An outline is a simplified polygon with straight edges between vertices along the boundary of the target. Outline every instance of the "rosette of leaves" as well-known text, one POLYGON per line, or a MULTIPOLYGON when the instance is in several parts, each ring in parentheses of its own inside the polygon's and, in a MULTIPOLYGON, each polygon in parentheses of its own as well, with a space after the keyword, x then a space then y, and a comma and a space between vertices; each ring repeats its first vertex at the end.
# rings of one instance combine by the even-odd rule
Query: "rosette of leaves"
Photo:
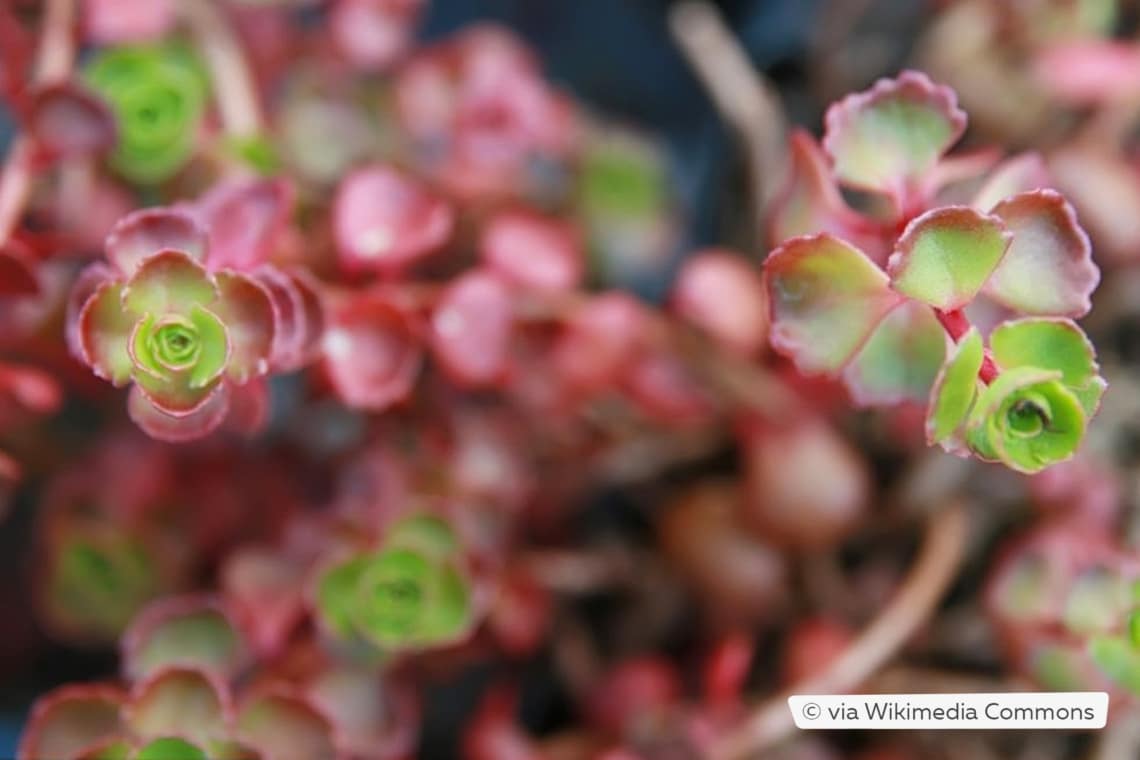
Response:
POLYGON ((188 51, 179 46, 117 46, 103 50, 91 60, 86 69, 86 79, 110 106, 117 124, 117 145, 111 156, 111 165, 128 180, 143 184, 155 184, 171 177, 183 167, 193 154, 203 122, 207 93, 207 80, 197 62, 188 51))
POLYGON ((1010 660, 1046 690, 1108 690, 1121 697, 1140 698, 1140 566, 1133 555, 1110 543, 1104 537, 1066 525, 1054 525, 1031 534, 1011 547, 989 581, 984 602, 1010 660))
POLYGON ((96 374, 118 386, 133 384, 128 408, 134 421, 152 436, 173 441, 197 437, 219 426, 228 411, 232 387, 240 387, 267 373, 274 344, 275 312, 269 292, 255 277, 232 270, 209 272, 205 265, 208 247, 206 234, 190 215, 172 209, 138 211, 120 222, 107 240, 107 256, 114 268, 100 266, 103 280, 83 294, 74 325, 79 356, 96 374))
POLYGON ((316 614, 328 632, 343 640, 363 640, 385 651, 413 650, 440 646, 460 640, 469 630, 473 620, 471 583, 464 570, 462 549, 452 528, 439 517, 418 514, 394 523, 378 550, 353 556, 327 569, 316 579, 316 614))
POLYGON ((240 758, 252 760, 284 760, 341 756, 333 724, 307 694, 284 683, 253 688, 235 695, 230 686, 249 664, 248 649, 226 606, 206 596, 164 599, 148 608, 132 624, 123 638, 123 668, 128 684, 90 684, 65 686, 42 697, 33 708, 16 756, 24 760, 52 757, 109 760, 193 760, 197 758, 240 758))
POLYGON ((909 402, 927 404, 927 440, 954 452, 1000 462, 1020 472, 1036 472, 1075 453, 1104 389, 1091 344, 1071 318, 1086 314, 1099 277, 1087 238, 1067 200, 1051 189, 1033 186, 1040 179, 1020 161, 996 170, 971 204, 925 208, 949 175, 977 173, 943 156, 965 128, 965 114, 958 110, 952 91, 934 85, 921 74, 907 72, 837 104, 828 112, 824 149, 830 154, 833 176, 822 161, 792 183, 776 218, 786 230, 792 222, 820 232, 787 239, 770 254, 764 270, 772 312, 771 341, 805 373, 841 375, 857 404, 882 405, 909 402), (844 206, 834 182, 882 197, 895 212, 884 221, 862 217, 844 206), (987 346, 963 311, 979 297, 1015 316, 992 332, 987 346), (886 252, 873 248, 887 238, 882 229, 903 229, 886 252))

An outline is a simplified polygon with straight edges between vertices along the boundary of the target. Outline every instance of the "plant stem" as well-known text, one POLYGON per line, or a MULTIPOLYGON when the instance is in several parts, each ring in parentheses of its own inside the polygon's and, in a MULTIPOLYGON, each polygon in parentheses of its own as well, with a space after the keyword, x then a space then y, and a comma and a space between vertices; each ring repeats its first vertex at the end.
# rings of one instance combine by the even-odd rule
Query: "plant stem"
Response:
POLYGON ((687 0, 673 7, 669 19, 672 33, 680 48, 704 85, 722 117, 738 134, 748 153, 750 179, 752 186, 757 243, 764 246, 766 209, 784 173, 786 121, 778 95, 766 78, 756 70, 740 42, 731 32, 717 8, 706 0, 687 0))
POLYGON ((796 684, 786 692, 764 702, 738 727, 713 745, 709 756, 718 760, 734 760, 755 757, 783 740, 795 728, 786 697, 795 694, 826 694, 841 693, 856 688, 879 670, 929 617, 955 578, 965 550, 968 526, 964 506, 954 503, 936 513, 928 522, 920 555, 894 598, 878 618, 822 673, 796 684))
MULTIPOLYGON (((67 78, 74 64, 75 44, 73 29, 75 17, 75 0, 47 0, 42 19, 42 26, 32 83, 33 87, 53 83, 67 78)), ((31 193, 35 152, 33 142, 25 135, 20 135, 13 140, 0 175, 0 246, 6 245, 23 213, 31 193)))
MULTIPOLYGON (((953 341, 957 344, 972 326, 962 309, 947 311, 935 309, 935 315, 953 341)), ((986 348, 984 352, 983 362, 979 372, 979 378, 987 385, 993 382, 999 374, 997 367, 993 360, 990 349, 986 348)))
POLYGON ((262 133, 263 120, 259 104, 259 98, 252 74, 239 41, 220 10, 212 0, 180 0, 179 7, 197 39, 199 49, 208 66, 224 131, 231 136, 248 137, 262 133))

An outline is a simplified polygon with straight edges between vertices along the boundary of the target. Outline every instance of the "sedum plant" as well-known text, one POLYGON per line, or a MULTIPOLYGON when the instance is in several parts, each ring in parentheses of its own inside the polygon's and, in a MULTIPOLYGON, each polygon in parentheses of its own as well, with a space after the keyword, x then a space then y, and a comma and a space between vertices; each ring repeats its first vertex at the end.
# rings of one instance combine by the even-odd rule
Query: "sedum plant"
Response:
POLYGON ((1031 474, 1074 455, 1105 388, 1090 341, 1073 319, 1087 313, 1099 276, 1087 238, 1068 202, 1057 191, 1040 186, 1017 159, 990 171, 968 204, 943 201, 952 181, 981 176, 987 167, 975 157, 946 156, 965 128, 966 120, 951 91, 912 71, 834 104, 828 112, 822 151, 804 133, 795 136, 796 169, 772 220, 776 234, 807 233, 782 241, 765 261, 765 279, 772 310, 772 343, 803 372, 841 376, 856 403, 871 405, 912 402, 925 404, 927 442, 1031 474), (844 204, 839 186, 865 193, 870 212, 861 214, 844 204))

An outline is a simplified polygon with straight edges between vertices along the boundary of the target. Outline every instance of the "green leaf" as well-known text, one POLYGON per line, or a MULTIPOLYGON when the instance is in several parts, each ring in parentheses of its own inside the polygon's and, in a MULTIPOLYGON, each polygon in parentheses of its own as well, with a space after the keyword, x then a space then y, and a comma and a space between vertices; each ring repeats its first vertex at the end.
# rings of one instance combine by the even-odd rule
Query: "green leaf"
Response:
POLYGON ((132 701, 126 713, 127 721, 137 736, 148 739, 169 736, 184 736, 196 741, 204 741, 210 738, 224 735, 228 722, 225 697, 220 690, 220 685, 211 680, 203 673, 189 669, 175 668, 162 671, 138 685, 132 696, 132 701))
POLYGON ((1082 440, 1087 419, 1078 399, 1060 380, 1061 371, 1034 367, 1019 367, 1004 372, 980 395, 968 422, 968 442, 982 457, 998 459, 1013 469, 1030 474, 1071 457, 1082 440))
POLYGON ((906 70, 893 80, 881 79, 869 90, 846 97, 828 110, 825 120, 824 148, 833 158, 835 172, 840 181, 850 186, 900 197, 909 189, 920 184, 945 152, 961 136, 966 124, 966 115, 958 108, 955 95, 949 88, 937 86, 922 73, 906 70))
POLYGON ((909 401, 925 402, 946 355, 946 333, 930 308, 915 302, 905 302, 891 311, 883 320, 844 372, 844 378, 855 402, 865 406, 893 404, 909 401))
POLYGON ((372 557, 357 583, 355 602, 351 611, 358 632, 382 647, 398 647, 414 644, 423 637, 422 624, 427 612, 436 601, 439 568, 418 552, 402 549, 386 549, 372 557))
POLYGON ((428 557, 440 561, 453 557, 460 549, 458 539, 448 522, 434 515, 420 514, 404 518, 391 525, 384 540, 384 548, 403 548, 419 552, 428 557))
POLYGON ((152 256, 143 261, 122 291, 123 306, 128 311, 137 315, 152 314, 158 319, 170 313, 187 316, 194 306, 206 306, 214 302, 218 296, 217 287, 202 265, 187 254, 178 251, 168 250, 152 256))
POLYGON ((1088 652, 1101 671, 1111 680, 1135 695, 1140 696, 1140 652, 1133 648, 1126 638, 1119 636, 1094 637, 1088 644, 1088 652))
POLYGON ((194 306, 190 314, 190 320, 195 328, 200 349, 197 359, 190 371, 189 383, 191 388, 203 388, 212 387, 225 370, 229 358, 230 348, 226 329, 219 318, 212 312, 199 306, 194 306))
POLYGON ((208 760, 208 756, 203 750, 191 743, 177 737, 164 737, 150 742, 139 749, 133 756, 133 760, 208 760))
POLYGON ((1025 318, 1000 324, 991 334, 990 341, 994 360, 1003 369, 1034 367, 1060 371, 1063 383, 1074 388, 1082 388, 1090 382, 1098 370, 1093 346, 1081 329, 1072 320, 1056 318, 1025 318))
POLYGON ((969 207, 951 206, 932 210, 912 220, 899 239, 894 254, 889 258, 887 270, 896 291, 939 309, 949 311, 961 308, 974 299, 1004 255, 1011 237, 997 217, 983 214, 969 207))
POLYGON ((860 349, 887 313, 902 300, 889 288, 886 275, 858 249, 826 233, 817 236, 794 238, 774 250, 765 263, 765 279, 772 310, 771 343, 779 350, 789 355, 801 371, 812 373, 835 373, 842 369, 860 349))
POLYGON ((316 597, 318 614, 326 628, 336 635, 346 639, 355 636, 354 612, 356 590, 360 578, 370 562, 368 556, 357 556, 324 572, 318 583, 316 597))
POLYGON ((926 424, 926 433, 929 444, 942 443, 951 437, 965 421, 978 394, 978 374, 984 360, 984 346, 980 334, 972 327, 954 348, 936 378, 931 392, 926 424))

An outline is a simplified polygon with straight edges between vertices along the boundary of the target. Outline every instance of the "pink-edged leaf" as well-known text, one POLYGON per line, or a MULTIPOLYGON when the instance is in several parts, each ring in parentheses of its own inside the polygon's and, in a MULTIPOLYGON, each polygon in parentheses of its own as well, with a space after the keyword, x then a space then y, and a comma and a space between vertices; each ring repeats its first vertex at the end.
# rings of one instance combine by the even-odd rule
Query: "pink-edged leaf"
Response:
POLYGON ((970 204, 980 211, 989 212, 1002 200, 1023 192, 1050 187, 1052 182, 1043 158, 1038 153, 1028 152, 1009 158, 994 169, 970 204))
POLYGON ((224 682, 215 675, 195 668, 169 667, 157 671, 134 685, 123 717, 134 734, 145 739, 173 736, 183 737, 198 742, 226 736, 233 721, 233 708, 228 690, 224 682))
POLYGON ((388 68, 406 53, 414 39, 415 25, 425 4, 424 0, 337 0, 333 5, 329 20, 329 27, 338 50, 357 68, 367 71, 379 71, 388 68))
POLYGON ((198 201, 196 209, 208 234, 209 250, 206 262, 211 270, 232 269, 245 272, 253 270, 270 259, 293 210, 295 191, 291 182, 286 179, 257 179, 228 183, 215 188, 198 201))
POLYGON ((510 284, 533 290, 551 292, 571 290, 579 285, 584 273, 584 252, 581 238, 574 226, 570 223, 524 210, 509 210, 501 213, 492 218, 482 232, 479 243, 479 252, 484 264, 510 284))
POLYGON ((886 405, 908 402, 925 403, 946 355, 946 333, 930 308, 917 302, 907 301, 894 308, 882 321, 844 371, 844 379, 855 403, 862 406, 886 405))
POLYGON ((763 267, 771 313, 771 342, 776 349, 790 356, 801 371, 811 373, 837 373, 856 353, 889 310, 899 303, 901 297, 890 289, 887 275, 856 248, 826 233, 819 235, 796 238, 786 242, 771 253, 763 267))
MULTIPOLYGON (((116 272, 102 262, 96 262, 84 268, 75 279, 68 295, 65 317, 65 337, 70 353, 79 360, 86 362, 82 349, 81 332, 81 314, 87 303, 100 287, 112 280, 116 279, 116 272)), ((0 267, 4 266, 0 261, 0 267)))
POLYGON ((271 399, 269 386, 265 377, 257 377, 242 385, 230 384, 229 389, 229 412, 225 420, 225 430, 247 436, 252 436, 262 431, 268 423, 271 411, 271 399))
POLYGON ((931 190, 940 190, 955 184, 969 182, 980 179, 1000 161, 1003 154, 1001 150, 995 147, 987 147, 966 151, 958 152, 939 161, 931 171, 927 178, 931 190))
POLYGON ((133 363, 129 351, 130 338, 138 321, 138 317, 125 311, 122 306, 123 283, 116 281, 106 281, 89 298, 78 315, 77 332, 80 356, 97 375, 121 387, 129 381, 133 370, 133 363))
POLYGON ((228 679, 237 675, 250 661, 244 641, 231 618, 231 611, 217 598, 194 595, 166 598, 150 604, 135 617, 121 639, 121 659, 123 671, 129 680, 136 681, 172 667, 190 667, 228 679))
POLYGON ((252 696, 243 701, 237 716, 237 734, 241 739, 275 760, 308 760, 312 758, 334 758, 340 756, 339 748, 334 740, 334 728, 327 718, 303 696, 283 690, 278 690, 252 696))
POLYGON ((615 381, 634 358, 647 322, 645 308, 636 298, 625 292, 613 291, 594 296, 581 304, 567 321, 553 348, 550 360, 558 378, 573 392, 591 393, 601 390, 615 381))
POLYGON ((960 137, 966 127, 966 114, 958 108, 956 95, 950 88, 936 85, 923 73, 905 70, 896 79, 881 79, 869 90, 849 96, 829 107, 825 119, 826 128, 823 147, 833 160, 835 173, 840 181, 852 187, 889 194, 897 199, 904 197, 909 190, 920 186, 941 157, 960 137))
POLYGON ((270 364, 273 370, 281 372, 294 371, 312 362, 318 357, 325 328, 325 315, 321 298, 307 276, 303 272, 287 273, 272 267, 263 267, 255 273, 255 278, 266 290, 270 297, 274 312, 274 338, 270 364))
POLYGON ((676 278, 671 303, 678 314, 710 335, 723 345, 744 355, 754 355, 767 341, 768 309, 763 282, 759 270, 735 253, 719 250, 707 250, 696 253, 686 260, 676 278))
POLYGON ((179 251, 199 262, 204 261, 207 247, 207 238, 204 231, 191 215, 183 211, 169 208, 155 208, 135 211, 119 221, 108 235, 105 246, 107 257, 122 273, 129 276, 134 274, 143 261, 163 251, 179 251))
POLYGON ((411 393, 423 362, 421 329, 413 314, 393 299, 378 293, 361 295, 335 309, 323 342, 324 370, 338 396, 350 407, 379 411, 403 400, 411 393))
POLYGON ((226 371, 229 378, 237 384, 243 384, 268 372, 273 345, 275 316, 272 301, 266 288, 250 277, 232 272, 220 272, 215 277, 219 293, 218 301, 212 306, 212 310, 225 325, 231 351, 226 371))
POLYGON ((91 43, 102 45, 111 45, 157 41, 173 28, 177 18, 174 0, 83 0, 83 23, 86 36, 91 43))
POLYGON ((1066 103, 1081 106, 1115 102, 1135 96, 1140 75, 1140 48, 1130 42, 1089 39, 1054 43, 1037 54, 1033 69, 1039 83, 1056 98, 1066 103))
POLYGON ((943 310, 953 310, 965 306, 979 293, 1006 253, 1012 237, 1000 218, 961 206, 949 206, 930 211, 912 220, 899 239, 887 267, 893 288, 906 296, 943 310))
POLYGON ((156 406, 138 386, 133 387, 128 397, 128 414, 138 427, 154 439, 175 443, 184 442, 204 437, 219 427, 226 417, 229 407, 229 389, 223 382, 193 412, 179 416, 174 416, 156 406))
POLYGON ((303 569, 291 558, 266 548, 248 546, 229 555, 221 569, 221 585, 228 604, 256 652, 262 657, 273 657, 281 651, 291 633, 304 616, 303 569))
POLYGON ((122 689, 112 684, 80 684, 60 687, 44 695, 37 700, 26 723, 17 752, 17 760, 35 760, 72 757, 119 734, 122 729, 120 714, 127 695, 122 689))
POLYGON ((0 248, 0 297, 35 296, 41 294, 41 286, 32 253, 27 247, 17 241, 10 240, 0 248))
POLYGON ((416 693, 405 684, 395 680, 372 668, 342 665, 328 665, 311 682, 307 691, 313 704, 334 723, 339 743, 353 757, 397 758, 413 755, 417 737, 417 726, 421 725, 420 706, 416 693))
POLYGON ((507 366, 509 345, 514 323, 511 293, 502 281, 489 272, 476 269, 469 271, 449 284, 441 295, 431 318, 430 340, 434 357, 453 381, 464 386, 483 386, 493 384, 502 378, 507 366))
POLYGON ((1092 258, 1092 251, 1088 237, 1079 224, 1072 206, 1056 191, 1043 189, 1018 194, 999 203, 993 210, 994 215, 999 216, 1013 235, 1008 251, 987 282, 984 294, 1007 307, 1023 314, 1080 317, 1091 309, 1091 295, 1100 281, 1100 273, 1092 258))
POLYGON ((1078 210, 1082 224, 1097 243, 1097 261, 1128 262, 1134 260, 1140 247, 1140 180, 1134 167, 1124 156, 1095 145, 1074 144, 1051 152, 1048 158, 1048 168, 1056 182, 1055 186, 1078 210))
POLYGON ((110 149, 116 141, 116 123, 113 115, 103 101, 76 83, 66 81, 40 88, 33 94, 27 128, 41 157, 50 161, 93 154, 110 149))
POLYGON ((794 237, 827 232, 853 243, 873 257, 880 252, 868 246, 866 222, 844 202, 824 154, 813 136, 804 130, 796 129, 791 133, 789 172, 787 182, 779 196, 774 200, 768 219, 768 236, 770 244, 775 245, 794 237))
POLYGON ((351 272, 363 271, 397 272, 438 250, 451 236, 455 222, 455 212, 448 202, 416 178, 390 166, 373 165, 354 172, 342 181, 334 200, 333 219, 335 239, 342 267, 351 272))
POLYGON ((123 287, 122 300, 124 309, 137 315, 150 314, 157 317, 170 313, 189 313, 194 306, 203 306, 213 303, 218 295, 217 286, 200 263, 184 252, 173 250, 165 250, 144 260, 123 287))

